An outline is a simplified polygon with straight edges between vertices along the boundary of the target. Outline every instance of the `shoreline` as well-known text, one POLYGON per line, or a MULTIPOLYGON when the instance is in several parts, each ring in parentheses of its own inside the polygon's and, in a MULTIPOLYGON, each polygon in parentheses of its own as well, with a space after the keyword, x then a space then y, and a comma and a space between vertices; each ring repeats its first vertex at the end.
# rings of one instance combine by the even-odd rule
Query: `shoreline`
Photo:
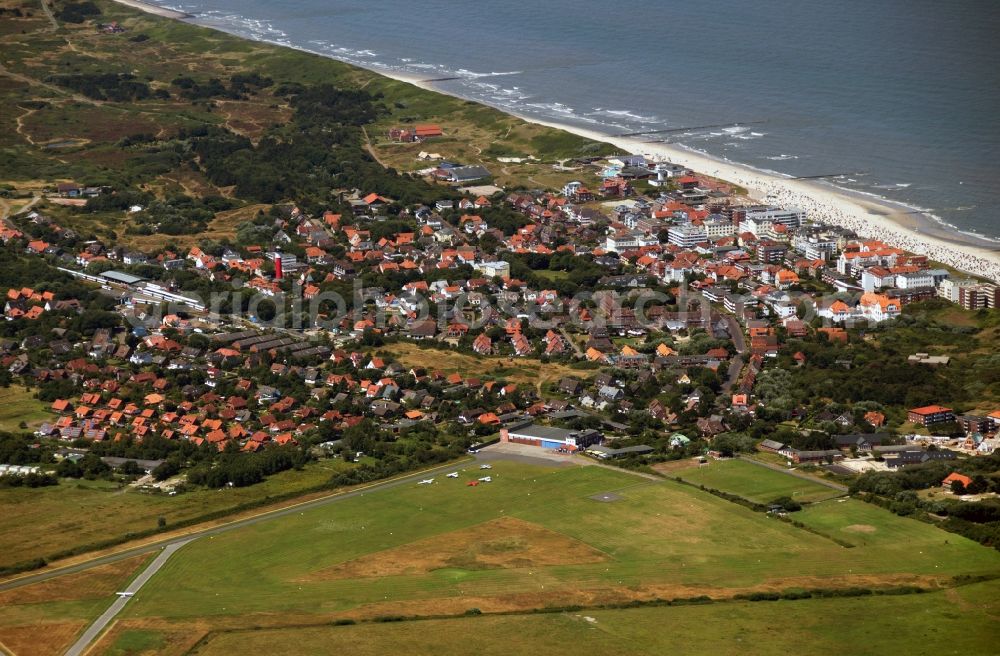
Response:
MULTIPOLYGON (((867 198, 864 194, 809 180, 800 180, 760 170, 690 149, 669 144, 647 143, 638 138, 611 136, 596 130, 525 115, 492 105, 497 110, 527 122, 572 133, 594 141, 609 143, 631 154, 643 154, 655 160, 667 160, 698 172, 746 188, 749 196, 757 201, 806 210, 807 219, 853 230, 861 237, 879 240, 912 253, 928 256, 932 260, 974 276, 1000 282, 1000 246, 985 238, 968 235, 935 220, 924 212, 878 198, 867 198), (963 234, 961 238, 953 237, 955 233, 963 234)), ((486 101, 467 98, 438 88, 418 75, 380 68, 362 66, 354 62, 344 62, 390 79, 411 84, 424 90, 489 105, 486 101)), ((158 16, 177 19, 192 19, 196 16, 136 0, 113 0, 120 4, 158 16)), ((259 40, 267 43, 341 61, 331 55, 288 44, 259 40)), ((228 34, 251 41, 256 39, 219 29, 228 34)))
MULTIPOLYGON (((987 239, 979 240, 981 245, 933 234, 939 232, 946 233, 948 228, 923 213, 876 199, 867 199, 860 193, 843 190, 814 181, 797 180, 766 172, 689 149, 665 144, 647 143, 637 138, 609 136, 596 130, 536 118, 496 108, 527 122, 565 131, 593 140, 612 144, 631 154, 640 154, 682 165, 695 171, 746 188, 749 196, 761 202, 770 202, 806 210, 808 219, 851 229, 861 236, 882 241, 978 277, 985 277, 1000 283, 1000 244, 993 247, 987 239)), ((377 69, 367 69, 389 78, 412 84, 427 91, 460 97, 437 88, 415 75, 377 69)))
POLYGON ((139 0, 112 0, 116 3, 154 15, 166 18, 177 19, 187 19, 194 18, 195 15, 139 0))

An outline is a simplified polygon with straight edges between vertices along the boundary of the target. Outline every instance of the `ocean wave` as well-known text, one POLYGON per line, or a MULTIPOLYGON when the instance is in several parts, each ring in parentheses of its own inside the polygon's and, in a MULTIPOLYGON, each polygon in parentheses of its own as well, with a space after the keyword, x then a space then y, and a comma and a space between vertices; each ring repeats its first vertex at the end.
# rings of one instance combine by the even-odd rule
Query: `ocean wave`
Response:
POLYGON ((497 72, 483 73, 471 71, 464 69, 458 69, 454 71, 455 76, 471 79, 476 79, 486 77, 494 77, 518 75, 522 74, 524 71, 515 71, 497 72))
POLYGON ((655 116, 646 116, 634 113, 629 110, 616 110, 600 108, 596 108, 588 115, 595 116, 609 116, 618 119, 626 119, 629 121, 641 124, 662 124, 663 120, 655 116))
POLYGON ((780 154, 775 156, 765 156, 764 159, 775 161, 782 161, 799 159, 799 156, 795 155, 780 154))

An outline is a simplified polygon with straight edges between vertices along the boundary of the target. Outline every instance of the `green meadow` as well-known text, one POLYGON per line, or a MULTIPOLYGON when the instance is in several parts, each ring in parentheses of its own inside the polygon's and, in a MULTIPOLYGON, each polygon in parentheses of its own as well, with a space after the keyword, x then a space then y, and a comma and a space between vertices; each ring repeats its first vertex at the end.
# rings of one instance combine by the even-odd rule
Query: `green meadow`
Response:
POLYGON ((411 622, 227 632, 210 636, 195 653, 207 656, 241 653, 280 653, 292 656, 319 653, 349 653, 355 656, 371 656, 393 653, 451 655, 505 656, 509 654, 542 653, 551 656, 624 656, 652 654, 739 656, 783 656, 789 653, 822 654, 883 654, 984 656, 996 653, 996 619, 1000 609, 1000 585, 992 582, 921 595, 720 604, 526 615, 490 616, 411 622))
POLYGON ((778 498, 787 496, 801 503, 818 501, 842 495, 836 490, 818 483, 770 469, 741 460, 735 460, 709 461, 709 464, 676 471, 674 475, 688 482, 734 494, 758 503, 768 503, 778 498))
POLYGON ((852 534, 846 527, 864 523, 854 548, 673 481, 650 482, 625 473, 597 467, 549 468, 498 462, 492 471, 493 482, 469 488, 465 482, 484 473, 469 467, 458 480, 438 477, 432 486, 411 485, 379 491, 192 543, 174 556, 125 611, 126 619, 159 618, 177 621, 205 620, 274 623, 276 613, 305 622, 325 618, 399 615, 460 614, 474 607, 486 612, 707 595, 722 599, 746 591, 848 586, 885 587, 914 583, 930 587, 950 583, 952 575, 1000 574, 1000 554, 934 527, 855 502, 825 502, 800 515, 815 530, 852 534), (566 559, 532 548, 532 540, 559 546, 566 559), (616 500, 605 502, 591 497, 611 492, 616 500), (490 523, 505 520, 492 535, 490 523), (427 559, 435 550, 446 557, 427 559))
POLYGON ((23 431, 22 424, 27 428, 33 429, 39 427, 45 420, 51 420, 53 416, 48 410, 49 405, 34 398, 32 390, 16 385, 0 389, 0 431, 16 432, 23 431))

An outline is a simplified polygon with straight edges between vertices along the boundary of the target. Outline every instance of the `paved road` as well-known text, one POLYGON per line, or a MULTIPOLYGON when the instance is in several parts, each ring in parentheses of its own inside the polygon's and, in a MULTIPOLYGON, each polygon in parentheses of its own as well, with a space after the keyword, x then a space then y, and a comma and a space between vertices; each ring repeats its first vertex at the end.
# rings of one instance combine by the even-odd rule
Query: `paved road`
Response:
POLYGON ((741 354, 746 353, 746 344, 744 332, 742 326, 733 315, 725 314, 723 316, 727 323, 729 330, 730 336, 733 340, 736 351, 741 354))
POLYGON ((730 396, 741 375, 743 369, 746 364, 746 341, 742 326, 735 317, 729 314, 724 314, 723 318, 727 323, 729 333, 737 353, 729 363, 727 380, 723 383, 718 401, 721 408, 728 408, 730 403, 730 396))
POLYGON ((776 471, 802 479, 817 483, 843 493, 847 493, 848 489, 846 486, 826 480, 773 464, 764 462, 751 458, 741 456, 740 459, 750 463, 776 471))
POLYGON ((562 336, 568 345, 572 348, 574 352, 577 357, 584 357, 584 353, 580 347, 571 337, 563 326, 559 326, 559 331, 562 336))
MULTIPOLYGON (((119 596, 109 608, 96 620, 92 623, 74 644, 65 652, 66 656, 81 656, 95 639, 100 636, 106 627, 125 606, 131 598, 119 596)), ((192 537, 168 545, 162 549, 161 553, 125 588, 125 592, 136 593, 156 574, 174 553, 188 543, 198 538, 192 537)))
POLYGON ((55 577, 86 570, 96 566, 115 562, 146 553, 150 553, 177 543, 186 543, 195 538, 220 534, 247 526, 312 509, 377 490, 395 487, 412 483, 433 474, 446 470, 452 470, 463 463, 459 461, 431 468, 397 478, 374 483, 345 492, 336 492, 324 497, 296 504, 216 526, 195 530, 185 535, 166 539, 89 560, 79 564, 37 573, 0 583, 0 591, 7 590, 47 580, 55 577))
POLYGON ((728 366, 728 372, 727 379, 723 384, 721 388, 720 403, 725 407, 729 407, 729 396, 731 392, 740 379, 745 363, 743 356, 738 354, 733 357, 728 366))

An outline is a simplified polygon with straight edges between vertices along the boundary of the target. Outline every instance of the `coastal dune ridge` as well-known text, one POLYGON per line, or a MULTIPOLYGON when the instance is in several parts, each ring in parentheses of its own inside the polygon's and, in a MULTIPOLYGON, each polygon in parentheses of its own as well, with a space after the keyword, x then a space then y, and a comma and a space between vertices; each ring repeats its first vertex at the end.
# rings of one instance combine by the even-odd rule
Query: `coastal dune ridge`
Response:
MULTIPOLYGON (((758 202, 804 210, 810 220, 846 228, 865 238, 880 240, 892 246, 926 256, 937 262, 978 277, 1000 282, 1000 245, 993 246, 990 239, 964 233, 919 210, 863 193, 847 190, 812 180, 804 180, 730 161, 686 147, 664 143, 648 143, 640 137, 611 135, 597 130, 523 114, 480 98, 470 98, 437 87, 425 77, 383 66, 376 62, 367 63, 338 57, 336 52, 318 51, 290 43, 285 37, 278 41, 259 35, 255 39, 341 61, 426 90, 486 104, 527 122, 569 132, 594 141, 609 143, 630 154, 640 154, 656 161, 669 161, 701 173, 745 188, 749 196, 758 202)), ((113 0, 120 4, 163 17, 185 20, 197 18, 188 13, 136 0, 113 0)), ((214 29, 225 30, 218 26, 208 26, 214 29)), ((491 73, 497 75, 514 73, 491 73)))

